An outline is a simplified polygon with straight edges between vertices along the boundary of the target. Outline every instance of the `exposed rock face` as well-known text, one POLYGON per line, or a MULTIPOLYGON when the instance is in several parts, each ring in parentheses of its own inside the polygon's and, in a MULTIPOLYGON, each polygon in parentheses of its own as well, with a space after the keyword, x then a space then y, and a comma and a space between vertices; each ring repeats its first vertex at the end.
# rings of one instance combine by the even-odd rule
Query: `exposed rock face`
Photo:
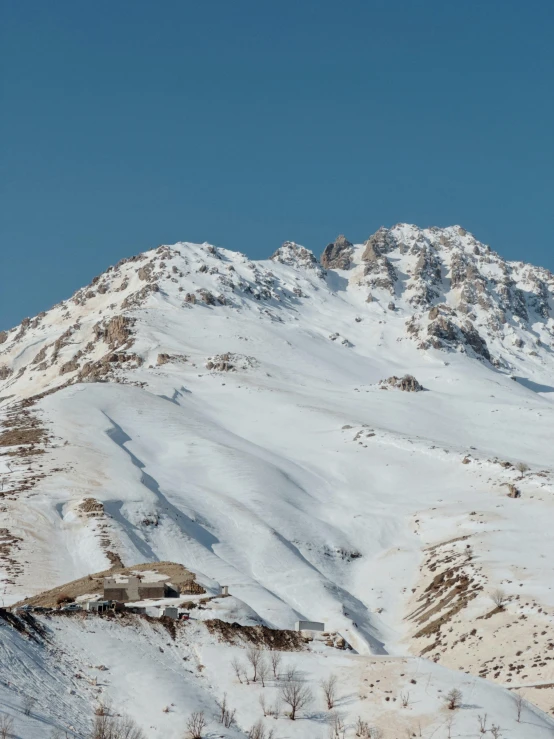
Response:
POLYGON ((364 251, 362 255, 362 260, 365 264, 364 275, 368 277, 367 283, 370 287, 385 289, 392 293, 394 292, 394 285, 398 278, 394 267, 390 261, 385 255, 386 251, 390 250, 392 241, 387 230, 388 229, 381 229, 366 242, 364 251))
POLYGON ((94 328, 97 338, 105 341, 112 350, 125 344, 127 349, 132 345, 131 332, 131 327, 134 321, 127 316, 117 315, 106 321, 96 324, 94 328))
POLYGON ((514 485, 510 482, 508 485, 508 497, 514 498, 518 498, 521 497, 521 493, 519 489, 514 485))
POLYGON ((270 258, 273 261, 288 265, 289 266, 298 268, 299 267, 315 271, 321 278, 324 274, 324 271, 311 251, 293 242, 285 241, 280 248, 276 250, 270 258))
MULTIPOLYGON (((460 227, 422 229, 405 224, 377 230, 367 241, 360 261, 351 243, 342 235, 326 247, 321 257, 323 267, 308 249, 287 241, 273 254, 272 265, 207 245, 179 244, 172 248, 164 246, 116 264, 63 302, 10 330, 0 332, 0 396, 21 392, 24 397, 63 386, 83 378, 123 381, 123 370, 138 368, 141 359, 130 360, 128 352, 136 340, 149 356, 157 348, 141 330, 151 313, 168 305, 178 321, 203 319, 189 310, 195 305, 221 312, 226 319, 241 311, 253 311, 261 321, 303 321, 306 300, 316 306, 321 296, 335 295, 343 283, 325 277, 325 269, 349 269, 348 291, 360 302, 352 304, 351 320, 371 329, 371 323, 383 323, 382 331, 406 329, 396 340, 410 339, 420 350, 434 349, 463 352, 516 374, 517 363, 534 355, 547 364, 554 355, 554 276, 547 270, 518 262, 507 262, 460 227)), ((153 361, 160 365, 181 358, 163 353, 153 361)), ((216 368, 225 363, 236 364, 235 360, 208 358, 216 368)), ((330 339, 351 347, 353 343, 337 335, 330 339)))
POLYGON ((476 354, 483 357, 485 359, 490 361, 491 357, 485 340, 476 329, 474 325, 469 322, 465 322, 461 327, 461 331, 467 345, 471 347, 476 354))
POLYGON ((167 353, 159 353, 157 359, 157 365, 163 365, 172 362, 185 362, 187 359, 187 357, 183 355, 171 355, 167 353))
POLYGON ((142 358, 134 353, 128 354, 122 352, 106 354, 102 359, 92 362, 85 363, 79 372, 78 377, 78 381, 96 382, 101 381, 106 381, 115 377, 114 371, 118 369, 135 369, 139 367, 143 364, 142 358))
POLYGON ((325 247, 320 260, 323 267, 327 269, 339 269, 346 270, 350 268, 353 251, 353 246, 343 235, 339 235, 336 240, 325 247))
POLYGON ((418 382, 414 376, 408 374, 401 377, 391 376, 380 383, 383 388, 387 386, 393 387, 406 392, 418 392, 424 390, 423 386, 418 382))
POLYGON ((198 292, 199 296, 204 303, 208 305, 212 306, 216 304, 216 299, 210 291, 206 290, 199 290, 198 292))
POLYGON ((258 361, 253 357, 227 352, 222 354, 213 356, 208 358, 205 365, 208 370, 213 371, 225 372, 232 371, 239 369, 245 370, 259 365, 258 361))

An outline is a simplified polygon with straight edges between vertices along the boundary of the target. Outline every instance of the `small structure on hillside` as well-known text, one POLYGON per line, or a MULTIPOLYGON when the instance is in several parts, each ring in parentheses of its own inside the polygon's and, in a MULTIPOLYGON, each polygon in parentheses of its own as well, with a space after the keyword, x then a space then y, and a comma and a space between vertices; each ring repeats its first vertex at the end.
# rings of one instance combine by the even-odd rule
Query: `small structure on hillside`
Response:
POLYGON ((110 611, 122 611, 122 603, 118 602, 114 600, 95 600, 93 601, 88 601, 85 605, 85 610, 91 612, 100 613, 104 613, 110 611))
POLYGON ((296 631, 305 631, 303 630, 312 631, 325 631, 325 624, 321 622, 316 622, 304 620, 296 621, 295 628, 296 631))
POLYGON ((169 577, 154 571, 146 572, 131 571, 131 574, 116 574, 104 577, 103 582, 103 596, 105 600, 112 600, 124 603, 133 603, 145 600, 156 600, 166 598, 176 598, 183 594, 203 594, 207 591, 196 582, 194 574, 185 570, 187 576, 176 586, 169 581, 169 577))
POLYGON ((162 578, 154 581, 144 580, 134 575, 105 577, 103 593, 106 600, 113 600, 125 603, 149 599, 160 599, 166 597, 172 597, 173 594, 177 595, 176 591, 166 582, 167 578, 162 578))
POLYGON ((179 613, 177 607, 173 606, 166 606, 161 610, 160 617, 167 617, 173 619, 178 619, 179 613))

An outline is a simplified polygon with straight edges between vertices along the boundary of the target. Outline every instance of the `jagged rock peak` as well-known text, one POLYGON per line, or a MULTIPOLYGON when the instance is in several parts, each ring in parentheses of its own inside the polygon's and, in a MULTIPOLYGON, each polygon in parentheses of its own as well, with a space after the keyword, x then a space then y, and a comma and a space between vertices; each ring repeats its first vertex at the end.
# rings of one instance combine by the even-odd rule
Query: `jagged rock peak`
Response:
POLYGON ((296 268, 301 267, 315 270, 317 272, 323 272, 314 254, 309 250, 302 246, 290 241, 285 241, 274 253, 270 258, 272 261, 281 263, 296 268))
POLYGON ((329 269, 341 269, 346 270, 351 266, 353 250, 353 244, 346 239, 342 234, 337 237, 335 241, 326 246, 321 256, 321 263, 324 268, 329 269))

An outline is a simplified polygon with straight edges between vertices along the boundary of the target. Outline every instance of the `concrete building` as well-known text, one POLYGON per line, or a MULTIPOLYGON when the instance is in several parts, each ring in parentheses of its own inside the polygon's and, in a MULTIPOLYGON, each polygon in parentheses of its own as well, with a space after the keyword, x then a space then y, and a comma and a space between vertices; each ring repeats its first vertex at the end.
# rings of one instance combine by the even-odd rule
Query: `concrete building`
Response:
POLYGON ((104 613, 108 611, 118 611, 122 610, 122 604, 114 600, 98 600, 96 601, 88 601, 85 605, 85 610, 90 611, 88 612, 104 613))
POLYGON ((165 606, 161 611, 160 616, 162 617, 164 616, 173 619, 178 619, 178 608, 174 606, 165 606))
POLYGON ((129 602, 134 602, 147 599, 159 599, 165 597, 168 587, 165 580, 147 581, 142 580, 137 576, 130 575, 124 576, 104 577, 104 600, 113 600, 124 603, 129 602))
POLYGON ((324 623, 320 622, 315 622, 304 620, 296 622, 295 627, 296 631, 305 631, 303 630, 312 631, 325 631, 325 627, 324 623))

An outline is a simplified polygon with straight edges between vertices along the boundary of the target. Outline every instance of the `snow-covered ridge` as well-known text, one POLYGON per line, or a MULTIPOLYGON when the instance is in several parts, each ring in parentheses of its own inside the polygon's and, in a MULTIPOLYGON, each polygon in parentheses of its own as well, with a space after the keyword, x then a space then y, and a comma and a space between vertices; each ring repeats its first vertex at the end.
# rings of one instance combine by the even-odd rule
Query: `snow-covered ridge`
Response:
POLYGON ((362 311, 366 320, 404 325, 399 337, 410 337, 421 350, 440 349, 463 351, 491 363, 504 371, 516 370, 521 361, 552 368, 554 352, 554 277, 548 270, 519 262, 507 262, 460 227, 423 229, 403 224, 387 229, 379 229, 364 245, 352 245, 342 236, 323 251, 324 270, 310 250, 288 241, 268 261, 254 262, 239 254, 211 246, 185 243, 167 246, 121 261, 57 306, 0 334, 0 397, 25 395, 73 382, 117 377, 116 369, 133 369, 145 362, 155 364, 154 345, 139 341, 148 310, 182 310, 184 320, 191 320, 184 311, 197 307, 215 309, 227 315, 247 311, 269 321, 302 320, 305 316, 305 302, 321 294, 338 296, 349 303, 354 314, 362 311), (138 314, 141 326, 132 330, 138 314))
POLYGON ((554 704, 553 667, 554 592, 552 585, 554 490, 552 442, 554 386, 552 276, 546 270, 504 260, 458 228, 424 229, 403 225, 380 230, 364 244, 351 244, 344 236, 326 248, 320 261, 305 248, 287 241, 268 261, 258 261, 206 244, 182 243, 157 249, 118 263, 59 305, 0 336, 0 590, 4 605, 110 567, 160 560, 176 562, 228 588, 252 622, 290 629, 299 618, 321 621, 344 636, 361 656, 423 654, 451 668, 512 687, 520 677, 525 696, 547 711, 554 704), (439 577, 440 607, 432 614, 427 589, 439 577), (491 592, 505 591, 505 609, 492 615, 491 592))

